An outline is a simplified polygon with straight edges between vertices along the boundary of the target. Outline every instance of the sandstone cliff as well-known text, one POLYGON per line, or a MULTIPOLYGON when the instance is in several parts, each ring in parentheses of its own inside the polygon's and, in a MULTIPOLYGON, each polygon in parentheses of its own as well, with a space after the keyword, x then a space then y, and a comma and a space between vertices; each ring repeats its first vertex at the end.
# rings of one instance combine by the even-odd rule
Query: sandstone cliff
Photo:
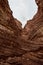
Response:
POLYGON ((21 24, 18 20, 13 17, 12 12, 10 9, 8 2, 8 0, 0 0, 0 65, 43 65, 43 0, 36 0, 36 2, 38 6, 38 11, 36 15, 34 16, 32 20, 28 21, 27 22, 27 23, 24 28, 25 29, 22 29, 21 24))

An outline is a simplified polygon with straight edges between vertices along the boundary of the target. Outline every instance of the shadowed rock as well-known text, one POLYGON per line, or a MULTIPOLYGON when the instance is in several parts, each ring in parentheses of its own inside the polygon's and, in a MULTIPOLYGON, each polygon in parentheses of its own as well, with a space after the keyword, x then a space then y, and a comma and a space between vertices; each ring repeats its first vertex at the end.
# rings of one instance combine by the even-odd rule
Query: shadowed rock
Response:
POLYGON ((36 0, 36 2, 38 6, 38 11, 36 15, 34 16, 32 20, 28 21, 27 22, 27 23, 24 28, 25 29, 22 29, 21 24, 18 20, 13 17, 12 12, 10 9, 8 2, 8 0, 0 0, 0 65, 43 65, 43 0, 36 0))

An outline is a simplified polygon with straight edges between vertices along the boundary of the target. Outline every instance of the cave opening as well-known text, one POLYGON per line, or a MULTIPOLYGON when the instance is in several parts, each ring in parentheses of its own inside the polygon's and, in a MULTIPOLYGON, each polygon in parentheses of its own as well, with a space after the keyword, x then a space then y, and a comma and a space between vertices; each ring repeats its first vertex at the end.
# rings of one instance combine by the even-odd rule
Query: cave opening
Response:
POLYGON ((20 21, 22 24, 22 28, 24 28, 25 24, 26 26, 27 20, 31 20, 37 12, 38 11, 38 7, 35 1, 36 0, 8 0, 9 4, 10 7, 13 13, 13 17, 20 21))

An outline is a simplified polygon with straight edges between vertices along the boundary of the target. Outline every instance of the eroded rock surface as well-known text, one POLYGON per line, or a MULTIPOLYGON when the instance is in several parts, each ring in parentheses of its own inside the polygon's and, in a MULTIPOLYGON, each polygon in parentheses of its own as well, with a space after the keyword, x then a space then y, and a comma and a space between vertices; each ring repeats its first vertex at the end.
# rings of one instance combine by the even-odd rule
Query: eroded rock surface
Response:
POLYGON ((43 65, 43 0, 36 0, 36 2, 38 6, 38 11, 36 15, 34 16, 32 20, 28 21, 27 22, 27 23, 24 28, 25 29, 22 29, 21 24, 19 21, 12 16, 12 11, 10 9, 8 2, 8 0, 0 0, 0 65, 43 65))

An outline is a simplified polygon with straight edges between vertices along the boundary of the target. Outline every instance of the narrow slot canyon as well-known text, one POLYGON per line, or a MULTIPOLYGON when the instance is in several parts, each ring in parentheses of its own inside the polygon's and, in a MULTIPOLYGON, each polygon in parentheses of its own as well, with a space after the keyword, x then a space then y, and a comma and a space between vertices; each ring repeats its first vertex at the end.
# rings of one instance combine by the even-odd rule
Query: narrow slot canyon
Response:
MULTIPOLYGON (((36 9, 35 7, 36 11, 35 9, 34 12, 29 12, 27 12, 27 13, 24 11, 24 8, 23 9, 24 12, 23 13, 24 13, 22 18, 24 19, 22 20, 23 19, 17 19, 19 18, 15 17, 15 13, 14 15, 16 6, 17 5, 18 6, 17 3, 19 3, 22 7, 22 4, 25 8, 24 3, 25 4, 27 4, 27 7, 28 6, 26 9, 25 7, 26 12, 27 10, 29 11, 31 10, 28 10, 28 9, 29 6, 30 8, 29 3, 28 5, 27 2, 28 4, 28 0, 23 1, 25 0, 19 0, 20 1, 20 2, 16 2, 17 1, 18 1, 18 0, 16 0, 15 3, 16 5, 14 6, 13 5, 13 1, 12 0, 11 1, 11 2, 10 4, 10 0, 0 0, 0 65, 43 65, 43 0, 33 0, 36 4, 36 9), (31 15, 31 14, 32 13, 35 13, 33 14, 32 15, 31 17, 30 15, 30 19, 29 16, 29 15, 27 17, 26 13, 27 14, 29 13, 31 15), (27 19, 25 21, 24 16, 26 15, 27 19), (14 7, 14 12, 13 11, 11 8, 12 7, 10 6, 14 7), (24 2, 23 3, 23 4, 20 3, 24 2), (26 21, 28 22, 23 22, 26 21), (11 6, 9 5, 11 4, 11 6)), ((17 9, 18 12, 20 12, 17 14, 16 12, 17 16, 18 16, 19 15, 20 17, 21 18, 22 15, 20 14, 20 16, 19 13, 21 13, 21 12, 18 11, 20 10, 17 9)), ((34 5, 32 7, 35 5, 31 4, 32 5, 34 5)), ((33 10, 33 8, 31 9, 33 10)))

